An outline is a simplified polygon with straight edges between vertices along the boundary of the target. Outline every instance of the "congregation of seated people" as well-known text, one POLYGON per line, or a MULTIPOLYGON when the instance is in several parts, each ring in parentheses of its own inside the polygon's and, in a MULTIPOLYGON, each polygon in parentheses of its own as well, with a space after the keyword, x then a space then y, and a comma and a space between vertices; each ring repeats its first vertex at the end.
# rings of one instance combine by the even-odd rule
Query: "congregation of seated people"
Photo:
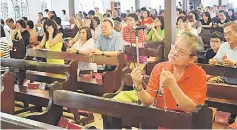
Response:
MULTIPOLYGON (((158 108, 165 108, 175 110, 185 110, 195 108, 197 105, 205 103, 207 88, 207 82, 223 83, 230 84, 237 84, 236 79, 230 78, 209 76, 207 81, 205 71, 196 65, 199 54, 205 52, 203 60, 205 64, 218 65, 237 68, 237 24, 234 9, 221 10, 224 8, 213 6, 214 7, 207 6, 205 9, 201 8, 187 12, 177 9, 176 24, 176 41, 171 45, 171 49, 169 53, 167 62, 158 63, 153 69, 148 83, 145 90, 142 86, 144 73, 141 69, 146 65, 148 57, 142 56, 139 57, 139 64, 135 63, 136 59, 130 56, 126 56, 129 68, 133 69, 131 75, 133 82, 133 90, 122 92, 112 99, 128 102, 137 102, 139 99, 144 105, 149 106, 153 105, 158 108), (209 48, 204 51, 204 45, 200 36, 203 30, 208 29, 224 29, 220 32, 215 30, 211 34, 210 42, 208 44, 209 48), (163 88, 166 100, 162 97, 157 96, 157 90, 163 88)), ((64 16, 60 17, 56 15, 55 11, 44 10, 48 14, 44 17, 42 12, 37 13, 39 17, 36 25, 32 20, 20 19, 15 22, 12 18, 8 18, 5 22, 1 19, 1 44, 0 57, 9 58, 9 54, 12 46, 12 40, 24 40, 25 48, 42 49, 46 49, 52 51, 62 52, 64 47, 66 52, 75 54, 115 56, 124 51, 125 47, 130 46, 143 48, 147 41, 158 42, 165 41, 165 23, 163 10, 158 11, 155 9, 149 10, 144 7, 134 12, 127 11, 126 13, 122 13, 117 10, 107 10, 105 14, 100 14, 100 9, 96 7, 95 10, 90 10, 88 13, 84 12, 78 12, 75 17, 69 17, 65 16, 66 12, 62 10, 64 16), (75 36, 66 39, 70 39, 65 44, 65 29, 78 30, 75 36), (146 26, 147 28, 143 30, 139 30, 136 35, 135 28, 139 26, 146 26), (62 25, 63 21, 68 21, 70 25, 62 25)), ((97 73, 97 65, 94 63, 78 63, 78 75, 83 74, 88 74, 97 73)), ((53 64, 65 64, 64 60, 58 59, 46 59, 47 62, 53 64)), ((110 71, 114 70, 115 66, 105 66, 104 69, 110 71)), ((7 68, 1 68, 1 73, 5 72, 7 68)))

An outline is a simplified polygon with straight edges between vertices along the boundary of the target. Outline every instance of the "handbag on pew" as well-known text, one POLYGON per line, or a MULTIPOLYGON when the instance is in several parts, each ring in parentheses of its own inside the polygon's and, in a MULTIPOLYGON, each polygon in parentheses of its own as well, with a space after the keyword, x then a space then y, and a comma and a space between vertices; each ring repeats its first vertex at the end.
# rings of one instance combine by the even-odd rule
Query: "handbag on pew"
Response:
POLYGON ((25 57, 26 53, 26 49, 25 44, 23 39, 19 40, 13 40, 13 47, 11 51, 10 52, 10 57, 12 58, 19 59, 23 59, 25 57))

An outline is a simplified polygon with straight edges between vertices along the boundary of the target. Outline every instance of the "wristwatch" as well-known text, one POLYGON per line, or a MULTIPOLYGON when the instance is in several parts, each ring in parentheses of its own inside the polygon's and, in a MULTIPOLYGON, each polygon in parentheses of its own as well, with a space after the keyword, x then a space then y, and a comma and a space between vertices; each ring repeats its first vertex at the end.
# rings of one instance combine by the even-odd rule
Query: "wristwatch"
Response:
POLYGON ((80 54, 78 49, 76 52, 76 54, 80 54))
POLYGON ((237 62, 234 62, 233 67, 233 68, 237 68, 237 62))
POLYGON ((102 51, 102 55, 104 55, 104 51, 102 51))

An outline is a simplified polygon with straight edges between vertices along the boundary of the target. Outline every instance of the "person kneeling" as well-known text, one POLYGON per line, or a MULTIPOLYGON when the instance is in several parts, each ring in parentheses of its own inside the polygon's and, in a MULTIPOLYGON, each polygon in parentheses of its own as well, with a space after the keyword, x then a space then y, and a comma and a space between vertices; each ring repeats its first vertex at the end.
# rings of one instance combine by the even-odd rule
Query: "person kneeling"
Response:
POLYGON ((143 74, 141 68, 136 68, 132 71, 131 76, 132 77, 134 90, 126 92, 121 92, 112 99, 122 101, 129 102, 137 102, 138 99, 141 100, 142 104, 146 106, 151 106, 153 103, 157 108, 163 108, 171 110, 190 110, 195 109, 197 105, 205 103, 207 88, 206 74, 204 70, 198 66, 193 63, 197 60, 197 56, 203 49, 203 43, 198 37, 191 33, 183 33, 177 38, 176 42, 172 46, 171 50, 169 53, 167 62, 160 63, 155 66, 152 71, 146 90, 144 90, 142 86, 143 80, 143 74), (156 104, 154 104, 155 100, 156 104))

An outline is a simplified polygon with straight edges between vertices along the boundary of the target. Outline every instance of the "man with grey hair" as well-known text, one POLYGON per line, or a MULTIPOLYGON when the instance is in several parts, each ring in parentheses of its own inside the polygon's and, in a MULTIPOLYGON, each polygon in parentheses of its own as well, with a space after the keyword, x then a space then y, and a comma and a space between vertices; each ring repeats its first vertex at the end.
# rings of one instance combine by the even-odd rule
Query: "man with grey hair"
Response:
POLYGON ((183 33, 177 38, 175 43, 173 44, 168 56, 169 61, 157 64, 153 69, 148 83, 145 91, 142 86, 143 82, 143 72, 139 67, 134 69, 131 74, 134 90, 132 91, 124 91, 112 99, 121 101, 130 102, 136 101, 139 99, 142 101, 143 105, 148 106, 152 105, 155 100, 157 104, 153 104, 158 108, 162 108, 174 110, 189 110, 194 108, 198 105, 205 103, 207 88, 206 75, 205 71, 193 63, 197 60, 198 55, 203 49, 203 45, 202 40, 198 37, 191 33, 183 33))
MULTIPOLYGON (((237 68, 237 23, 235 22, 230 22, 224 25, 224 36, 227 42, 223 43, 220 47, 220 48, 217 53, 215 57, 214 58, 209 60, 209 64, 216 65, 220 64, 227 67, 232 67, 237 68)), ((232 78, 224 78, 224 81, 227 83, 233 84, 237 84, 237 80, 232 78)))

